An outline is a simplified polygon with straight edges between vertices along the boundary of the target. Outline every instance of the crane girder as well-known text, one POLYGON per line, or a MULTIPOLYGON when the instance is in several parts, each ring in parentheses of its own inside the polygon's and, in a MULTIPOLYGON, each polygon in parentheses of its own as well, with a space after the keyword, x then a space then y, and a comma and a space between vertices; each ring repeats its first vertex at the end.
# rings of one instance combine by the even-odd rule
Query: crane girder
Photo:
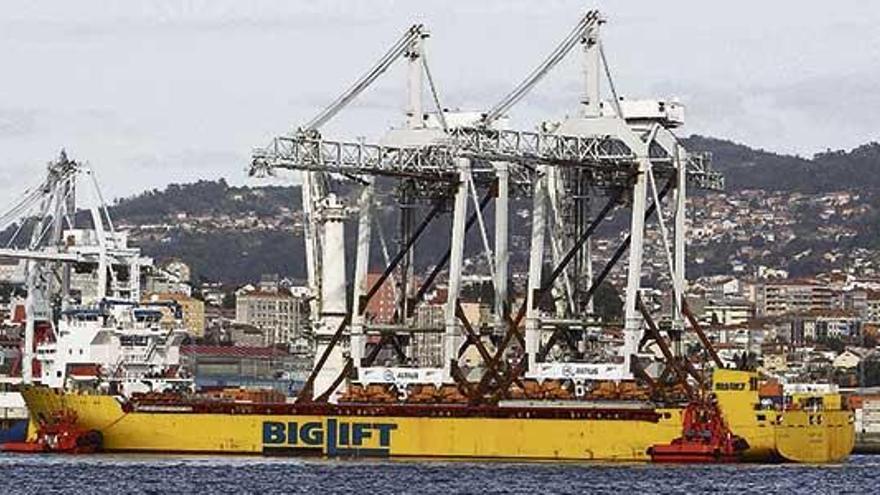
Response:
POLYGON ((454 182, 458 180, 458 170, 455 165, 452 150, 444 146, 395 147, 358 142, 335 141, 312 137, 293 136, 275 138, 270 147, 255 151, 251 174, 258 175, 275 168, 355 175, 368 175, 424 179, 454 182))
POLYGON ((0 258, 24 260, 45 261, 77 262, 82 261, 82 257, 74 253, 69 253, 57 252, 45 249, 34 250, 30 249, 0 248, 0 258))
POLYGON ((451 130, 452 139, 461 154, 472 158, 520 163, 578 166, 589 168, 606 168, 625 167, 636 158, 623 142, 607 136, 588 137, 563 135, 530 131, 506 130, 494 130, 463 127, 451 130))
MULTIPOLYGON (((454 158, 463 157, 471 159, 474 181, 487 184, 493 180, 494 172, 491 162, 506 162, 519 165, 514 181, 527 190, 537 164, 588 169, 594 176, 597 187, 612 187, 628 185, 635 171, 636 156, 621 140, 608 136, 578 136, 530 131, 496 130, 468 127, 450 129, 449 140, 421 146, 399 147, 368 143, 327 140, 314 133, 303 133, 275 138, 269 147, 254 151, 251 175, 268 175, 275 168, 342 174, 350 176, 367 175, 428 180, 446 183, 455 183, 460 175, 454 158)), ((723 177, 710 169, 708 157, 700 154, 689 154, 686 164, 689 182, 703 189, 718 189, 723 187, 723 177)), ((663 154, 651 158, 655 174, 670 175, 675 171, 670 156, 663 154)))

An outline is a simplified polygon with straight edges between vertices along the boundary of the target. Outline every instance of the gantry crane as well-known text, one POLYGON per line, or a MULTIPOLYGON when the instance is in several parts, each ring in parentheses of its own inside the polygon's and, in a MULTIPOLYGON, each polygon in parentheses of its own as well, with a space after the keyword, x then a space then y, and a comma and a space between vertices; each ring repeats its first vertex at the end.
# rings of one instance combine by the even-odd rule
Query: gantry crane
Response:
MULTIPOLYGON (((610 109, 604 109, 598 95, 599 26, 602 18, 592 10, 526 80, 482 117, 462 125, 448 126, 430 76, 439 125, 429 126, 421 105, 421 69, 427 70, 421 43, 425 36, 409 38, 409 49, 392 48, 397 57, 384 57, 379 65, 386 67, 405 52, 410 60, 407 127, 391 133, 379 144, 325 140, 311 124, 289 136, 276 137, 268 147, 255 151, 251 171, 259 173, 281 168, 304 171, 304 210, 307 214, 329 196, 325 189, 316 195, 310 186, 319 176, 323 185, 330 176, 352 178, 364 185, 358 204, 358 234, 352 310, 326 312, 328 301, 321 301, 319 342, 315 370, 299 399, 331 399, 340 384, 355 371, 354 380, 391 383, 405 387, 409 383, 442 383, 453 380, 472 398, 478 399, 490 389, 502 390, 525 371, 539 378, 571 377, 571 363, 539 363, 544 354, 538 298, 555 287, 567 291, 568 306, 559 308, 568 319, 581 308, 572 303, 577 294, 587 302, 625 249, 630 246, 630 279, 639 281, 645 216, 651 216, 673 184, 683 191, 686 181, 705 187, 720 187, 720 178, 702 161, 686 156, 665 128, 674 126, 675 112, 624 112, 616 94, 610 109), (366 354, 364 307, 396 269, 400 271, 398 319, 404 323, 446 264, 448 276, 448 293, 445 305, 442 365, 425 367, 374 366, 377 353, 386 342, 401 354, 394 332, 385 333, 370 352, 366 354), (501 129, 494 125, 579 43, 584 45, 587 61, 596 61, 589 73, 583 115, 575 122, 564 121, 554 132, 501 129), (495 324, 505 332, 495 354, 490 354, 461 310, 458 298, 462 276, 465 234, 477 223, 496 292, 495 324), (428 200, 432 207, 415 228, 411 217, 402 221, 400 249, 388 262, 379 280, 366 288, 376 177, 392 178, 400 183, 398 201, 428 200), (580 250, 606 215, 627 196, 631 197, 634 232, 601 274, 585 291, 577 292, 565 273, 570 262, 589 267, 591 259, 580 250), (511 315, 507 298, 507 204, 512 183, 516 194, 533 197, 531 258, 527 296, 519 311, 511 315), (447 207, 453 209, 449 248, 415 293, 410 293, 413 247, 424 229, 447 207), (577 223, 567 242, 551 243, 555 265, 548 282, 541 277, 548 202, 554 224, 577 223), (457 368, 457 358, 466 346, 477 345, 487 369, 479 385, 468 384, 457 368), (609 201, 594 218, 575 200, 576 215, 563 215, 561 211, 572 206, 561 204, 573 191, 588 200, 587 189, 608 191, 609 201), (510 341, 518 340, 528 356, 516 368, 503 370, 502 355, 510 341), (495 196, 495 249, 489 243, 482 211, 495 196), (649 179, 653 185, 654 206, 645 208, 649 179), (671 148, 657 148, 659 134, 671 148), (668 185, 658 192, 656 180, 665 179, 668 185), (344 355, 347 334, 350 338, 348 360, 344 355), (525 318, 525 336, 518 330, 525 318), (470 216, 468 202, 474 202, 470 216)), ((308 248, 310 284, 322 300, 344 301, 344 266, 339 262, 330 270, 308 248), (335 293, 319 289, 330 282, 331 271, 335 293)), ((631 378, 630 357, 636 351, 627 339, 622 363, 582 364, 576 369, 586 377, 603 379, 631 378)), ((311 122, 324 123, 367 86, 358 84, 311 122)), ((325 226, 323 259, 344 259, 340 226, 330 249, 325 226)), ((564 326, 554 329, 550 341, 571 329, 564 326)), ((635 318, 630 315, 627 331, 636 336, 635 318)), ((638 295, 628 290, 628 303, 638 295)))
MULTIPOLYGON (((255 153, 252 170, 256 174, 270 172, 275 168, 293 168, 303 171, 303 209, 306 216, 305 238, 309 285, 315 296, 311 314, 316 316, 315 331, 317 346, 315 371, 300 396, 333 394, 338 385, 337 377, 347 375, 356 360, 360 367, 364 348, 364 302, 359 296, 364 292, 369 264, 369 247, 373 225, 372 212, 375 193, 374 177, 385 175, 397 177, 403 185, 399 189, 406 200, 440 194, 427 219, 435 217, 445 205, 441 199, 445 194, 443 184, 423 180, 427 176, 417 167, 397 170, 389 174, 373 173, 368 156, 362 155, 358 165, 349 170, 324 167, 326 153, 360 153, 380 153, 374 159, 387 162, 385 147, 358 145, 357 149, 336 143, 327 143, 320 136, 319 128, 361 93, 396 61, 404 57, 408 63, 408 102, 405 131, 392 136, 393 141, 412 140, 414 144, 431 142, 439 133, 425 125, 422 103, 423 75, 433 84, 425 58, 424 41, 429 36, 423 25, 412 25, 367 73, 323 111, 292 135, 274 139, 271 146, 255 153), (352 209, 343 205, 330 190, 330 181, 335 174, 349 178, 356 177, 363 187, 357 206, 359 227, 355 273, 355 302, 351 312, 345 305, 346 297, 345 256, 343 242, 343 222, 352 209), (351 333, 351 345, 342 337, 351 333)), ((370 298, 397 267, 401 272, 397 287, 400 294, 400 317, 406 316, 412 266, 411 235, 413 212, 405 209, 402 213, 401 252, 391 260, 379 283, 370 290, 370 298)), ((390 151, 405 161, 406 150, 396 146, 390 151)))
MULTIPOLYGON (((711 169, 705 156, 687 153, 671 131, 682 123, 683 108, 675 102, 648 100, 627 101, 617 96, 598 32, 604 21, 597 11, 590 11, 538 67, 485 115, 483 125, 490 123, 504 114, 519 101, 578 44, 583 46, 586 77, 579 115, 559 123, 543 124, 559 136, 588 139, 602 136, 626 150, 633 168, 626 175, 633 183, 617 183, 617 191, 607 190, 608 202, 592 219, 589 210, 592 196, 605 185, 595 177, 592 167, 573 167, 569 164, 547 164, 539 166, 533 196, 532 229, 527 300, 514 320, 513 328, 525 317, 526 376, 540 379, 628 379, 633 377, 633 359, 643 341, 642 318, 650 319, 639 302, 645 220, 662 207, 662 198, 672 189, 676 193, 673 215, 675 223, 674 261, 662 212, 657 215, 673 285, 673 326, 680 330, 682 326, 682 299, 684 288, 684 208, 687 183, 706 189, 723 188, 723 178, 711 169), (572 334, 582 333, 585 325, 583 314, 592 312, 591 301, 595 291, 628 247, 629 254, 625 308, 624 343, 620 351, 620 363, 591 363, 566 359, 545 360, 556 342, 567 342, 570 353, 583 354, 572 334), (630 203, 631 223, 629 234, 597 277, 593 276, 589 240, 598 223, 625 196, 630 203), (543 272, 545 240, 548 236, 554 268, 546 281, 543 272), (540 298, 552 291, 556 308, 548 313, 539 309, 540 298), (599 91, 603 73, 607 77, 612 99, 603 100, 599 91), (661 179, 666 181, 663 187, 657 186, 661 179)), ((477 128, 472 134, 482 135, 477 128)))

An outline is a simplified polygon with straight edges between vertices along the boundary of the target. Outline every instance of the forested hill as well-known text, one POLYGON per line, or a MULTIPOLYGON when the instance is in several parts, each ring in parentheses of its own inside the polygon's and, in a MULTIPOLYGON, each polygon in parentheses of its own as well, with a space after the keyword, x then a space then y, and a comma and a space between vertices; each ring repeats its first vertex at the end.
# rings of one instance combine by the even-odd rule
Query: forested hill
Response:
MULTIPOLYGON (((158 261, 177 256, 189 263, 198 277, 236 283, 257 279, 262 273, 274 273, 304 278, 303 246, 298 225, 301 201, 299 188, 295 186, 245 187, 232 186, 221 180, 169 185, 165 190, 153 190, 116 202, 111 209, 115 221, 131 231, 133 240, 158 261)), ((789 193, 819 194, 834 191, 858 191, 857 201, 865 207, 865 214, 827 221, 860 234, 851 240, 854 248, 880 249, 880 230, 872 220, 879 221, 880 197, 880 144, 870 143, 849 151, 826 152, 808 159, 763 151, 729 141, 693 135, 684 141, 690 150, 711 152, 715 167, 726 175, 728 194, 736 195, 745 190, 765 190, 768 194, 789 193)), ((802 232, 797 243, 787 247, 777 246, 781 257, 787 256, 818 246, 826 235, 815 229, 815 240, 802 232)), ((705 266, 729 267, 731 253, 719 246, 717 261, 707 260, 705 266)), ((526 222, 511 222, 515 234, 525 234, 526 222)), ((794 212, 793 222, 798 223, 800 213, 794 212)), ((430 230, 425 244, 432 247, 430 230)))
POLYGON ((262 273, 275 273, 303 278, 303 244, 296 227, 301 203, 300 188, 291 186, 270 186, 262 187, 230 186, 224 179, 215 181, 200 181, 188 184, 171 184, 164 190, 151 190, 129 198, 118 200, 110 207, 111 215, 120 227, 129 231, 132 241, 159 262, 172 258, 180 258, 192 266, 194 278, 236 284, 256 280, 262 273))
POLYGON ((132 197, 119 200, 112 206, 113 217, 131 224, 140 224, 177 216, 183 212, 188 216, 237 216, 254 214, 258 216, 272 216, 280 214, 282 208, 301 204, 300 190, 298 187, 270 186, 256 188, 229 186, 223 178, 216 181, 202 180, 187 184, 171 184, 163 190, 153 189, 132 197))
POLYGON ((788 155, 782 155, 750 147, 730 141, 699 136, 692 136, 685 139, 685 146, 690 150, 711 152, 714 166, 725 174, 728 190, 756 189, 810 193, 816 193, 854 189, 880 189, 880 144, 872 142, 849 151, 829 151, 818 154, 809 159, 788 155))

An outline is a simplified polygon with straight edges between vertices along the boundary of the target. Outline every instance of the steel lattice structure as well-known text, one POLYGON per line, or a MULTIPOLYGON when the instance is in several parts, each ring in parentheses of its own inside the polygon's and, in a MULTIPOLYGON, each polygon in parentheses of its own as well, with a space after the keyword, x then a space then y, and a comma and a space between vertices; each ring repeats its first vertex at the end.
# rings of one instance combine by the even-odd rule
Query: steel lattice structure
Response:
MULTIPOLYGON (((624 379, 645 375, 639 364, 645 333, 654 324, 639 297, 646 222, 656 214, 673 283, 673 328, 683 328, 684 254, 684 212, 686 188, 721 190, 725 184, 722 176, 711 168, 710 156, 687 152, 670 130, 682 123, 681 107, 674 103, 643 100, 625 101, 616 94, 599 40, 600 14, 590 10, 567 37, 528 77, 480 118, 450 125, 427 67, 423 43, 427 35, 421 26, 412 28, 362 81, 372 81, 398 57, 409 61, 407 126, 381 143, 325 139, 313 123, 254 151, 251 175, 272 175, 274 168, 302 171, 309 277, 324 319, 320 326, 317 365, 300 399, 332 399, 344 380, 376 380, 405 388, 407 383, 453 382, 473 401, 500 398, 510 384, 523 378, 624 379), (588 68, 580 115, 533 131, 502 128, 498 121, 577 45, 583 45, 588 68), (592 295, 627 251, 627 279, 622 364, 549 361, 548 350, 559 342, 574 348, 592 321, 592 295), (444 269, 448 280, 443 330, 443 363, 402 373, 401 365, 377 368, 374 363, 383 346, 392 346, 397 355, 405 357, 398 334, 420 330, 411 327, 413 310, 444 269), (495 353, 488 352, 479 333, 463 314, 459 299, 463 271, 465 235, 472 228, 478 228, 494 288, 495 353), (325 259, 342 257, 339 221, 345 216, 329 188, 331 176, 363 185, 357 205, 358 229, 353 306, 340 313, 339 296, 324 289, 345 283, 337 263, 331 269, 325 259), (374 220, 375 180, 381 177, 394 179, 400 208, 399 251, 392 257, 386 252, 386 266, 378 281, 366 287, 374 220), (509 299, 508 201, 513 197, 532 199, 531 241, 527 291, 517 311, 509 299), (416 241, 431 221, 451 209, 450 247, 421 284, 413 281, 413 253, 416 241), (624 203, 631 212, 630 233, 598 275, 593 273, 589 241, 605 216, 624 203), (397 280, 398 321, 381 329, 365 320, 365 307, 387 280, 397 280), (469 346, 478 347, 486 368, 480 383, 468 383, 458 368, 458 356, 469 346), (427 75, 437 109, 437 126, 426 125, 421 102, 423 75, 427 75), (494 246, 489 242, 482 210, 494 202, 494 246), (518 344, 526 356, 510 366, 502 361, 511 344, 518 344), (604 68, 613 98, 604 102, 599 95, 599 75, 604 68), (662 211, 668 193, 673 224, 667 229, 662 211), (430 208, 416 224, 417 200, 427 200, 430 208), (382 338, 367 352, 365 336, 371 330, 382 338), (540 301, 553 293, 555 310, 540 310, 540 301), (608 199, 600 210, 592 211, 593 196, 608 199), (549 278, 542 271, 547 257, 553 261, 549 278), (348 348, 351 357, 344 358, 342 348, 348 348)), ((325 123, 367 86, 357 84, 311 122, 325 123)))
MULTIPOLYGON (((596 186, 617 187, 626 186, 635 170, 636 155, 625 143, 610 136, 589 137, 514 130, 495 130, 472 127, 458 127, 449 130, 448 137, 441 143, 422 146, 392 146, 362 142, 337 141, 304 134, 275 137, 269 147, 254 150, 251 175, 269 175, 274 168, 351 175, 381 176, 439 181, 453 183, 458 180, 457 157, 472 160, 471 172, 480 183, 491 183, 495 177, 495 169, 490 162, 506 162, 524 166, 526 170, 518 169, 517 182, 527 185, 532 181, 528 173, 538 165, 584 168, 591 171, 596 186)), ((711 168, 708 155, 690 154, 685 164, 689 183, 701 189, 723 190, 723 176, 711 168)), ((669 177, 676 172, 670 156, 650 157, 655 171, 669 177)))

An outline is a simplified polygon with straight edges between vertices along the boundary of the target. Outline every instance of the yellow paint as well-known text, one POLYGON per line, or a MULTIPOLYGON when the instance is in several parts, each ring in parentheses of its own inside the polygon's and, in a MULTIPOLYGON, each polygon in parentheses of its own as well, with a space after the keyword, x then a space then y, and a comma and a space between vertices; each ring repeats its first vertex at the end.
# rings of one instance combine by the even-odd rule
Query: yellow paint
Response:
MULTIPOLYGON (((668 442, 681 435, 682 408, 658 409, 661 419, 657 422, 629 420, 500 418, 400 417, 340 417, 171 413, 124 412, 116 399, 109 396, 64 393, 32 386, 22 392, 34 416, 65 408, 75 410, 81 427, 102 431, 106 451, 205 452, 240 454, 261 454, 264 450, 264 422, 280 424, 279 428, 310 423, 323 435, 318 450, 328 455, 328 427, 335 423, 345 423, 346 432, 356 428, 366 432, 359 448, 382 449, 378 424, 389 425, 387 452, 389 456, 585 460, 648 460, 647 448, 655 444, 668 442)), ((750 388, 752 374, 724 370, 715 375, 715 383, 727 383, 727 390, 715 390, 731 429, 750 444, 747 459, 769 461, 778 455, 793 461, 830 462, 843 460, 851 451, 854 437, 851 411, 825 411, 813 414, 812 425, 808 412, 756 411, 757 391, 750 388), (743 389, 731 390, 731 384, 742 384, 743 389)), ((293 445, 286 436, 281 444, 265 445, 269 447, 304 447, 294 434, 293 445)), ((351 445, 335 445, 345 449, 351 445)))
MULTIPOLYGON (((758 402, 757 388, 758 384, 756 374, 731 370, 716 370, 713 376, 713 389, 729 426, 734 433, 746 439, 750 446, 746 459, 759 460, 778 455, 787 461, 817 463, 842 461, 851 453, 855 441, 853 412, 841 408, 840 396, 835 393, 822 396, 823 408, 821 412, 811 412, 804 410, 758 410, 754 407, 758 402)), ((800 401, 807 396, 799 396, 800 401)))

